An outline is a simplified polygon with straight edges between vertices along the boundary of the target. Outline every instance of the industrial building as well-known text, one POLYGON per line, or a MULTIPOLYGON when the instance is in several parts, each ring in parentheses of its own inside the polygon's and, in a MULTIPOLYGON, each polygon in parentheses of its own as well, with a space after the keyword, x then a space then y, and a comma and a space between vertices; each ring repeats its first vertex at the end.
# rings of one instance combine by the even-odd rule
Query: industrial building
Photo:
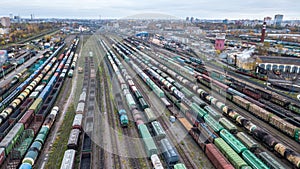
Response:
POLYGON ((300 59, 295 57, 296 58, 289 57, 285 57, 267 56, 260 56, 256 58, 256 62, 260 67, 265 69, 268 70, 273 70, 278 69, 282 72, 296 73, 300 73, 300 59))

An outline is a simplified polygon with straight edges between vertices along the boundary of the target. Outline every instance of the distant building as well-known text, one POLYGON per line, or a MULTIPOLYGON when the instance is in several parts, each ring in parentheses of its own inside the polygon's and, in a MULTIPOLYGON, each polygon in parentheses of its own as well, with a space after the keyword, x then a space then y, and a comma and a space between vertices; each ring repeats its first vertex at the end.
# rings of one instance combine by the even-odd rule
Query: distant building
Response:
POLYGON ((21 17, 19 16, 14 16, 13 20, 15 21, 13 22, 18 22, 18 23, 21 21, 21 17))
POLYGON ((0 28, 0 35, 9 34, 10 29, 8 28, 0 28))
POLYGON ((224 24, 228 24, 228 19, 224 19, 223 22, 224 24))
POLYGON ((288 57, 270 56, 258 56, 256 59, 256 63, 258 66, 267 70, 278 70, 282 72, 300 73, 300 60, 297 58, 288 57))
POLYGON ((264 23, 265 21, 267 26, 273 25, 272 24, 272 18, 270 17, 264 17, 264 23))
POLYGON ((189 17, 186 17, 186 21, 189 21, 189 17))
POLYGON ((5 27, 9 27, 11 23, 10 20, 10 18, 8 17, 2 17, 1 20, 1 25, 5 27))
POLYGON ((226 34, 218 34, 216 35, 215 44, 215 48, 216 50, 220 50, 220 51, 224 50, 225 38, 226 34))
POLYGON ((256 65, 255 62, 257 61, 253 58, 252 57, 245 59, 237 58, 236 62, 236 66, 242 69, 247 70, 254 70, 256 65))
POLYGON ((283 15, 279 14, 277 14, 276 16, 275 14, 274 23, 276 27, 282 26, 281 25, 283 19, 283 15))
POLYGON ((0 50, 0 64, 1 64, 7 61, 8 54, 6 50, 0 50))
POLYGON ((194 17, 191 17, 190 20, 192 23, 194 21, 194 17))

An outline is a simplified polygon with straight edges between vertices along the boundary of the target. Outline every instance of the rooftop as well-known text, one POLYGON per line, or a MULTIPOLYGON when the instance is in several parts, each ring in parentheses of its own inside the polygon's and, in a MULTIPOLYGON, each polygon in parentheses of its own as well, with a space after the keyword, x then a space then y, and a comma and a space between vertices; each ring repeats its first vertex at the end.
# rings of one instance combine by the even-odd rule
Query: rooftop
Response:
POLYGON ((284 64, 299 65, 300 67, 300 58, 294 57, 288 57, 272 56, 257 56, 262 62, 263 63, 276 63, 284 64))

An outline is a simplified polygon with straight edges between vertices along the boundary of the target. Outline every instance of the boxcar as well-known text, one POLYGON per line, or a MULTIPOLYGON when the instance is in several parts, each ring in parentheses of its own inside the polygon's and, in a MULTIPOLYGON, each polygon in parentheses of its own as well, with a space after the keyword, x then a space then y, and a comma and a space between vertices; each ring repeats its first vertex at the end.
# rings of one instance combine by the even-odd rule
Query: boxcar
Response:
POLYGON ((249 149, 254 151, 257 147, 258 149, 258 144, 252 139, 246 135, 246 134, 242 132, 238 132, 236 135, 239 140, 249 149))
POLYGON ((187 169, 185 165, 182 163, 176 163, 178 164, 174 165, 174 169, 187 169))
POLYGON ((151 122, 155 120, 156 119, 156 115, 154 113, 151 108, 146 108, 145 110, 144 108, 145 115, 149 123, 150 122, 151 122))
POLYGON ((249 150, 245 150, 242 154, 242 156, 244 159, 252 168, 257 169, 269 169, 269 167, 267 166, 258 158, 250 151, 249 150))
POLYGON ((225 128, 231 132, 232 133, 236 133, 237 131, 237 127, 231 122, 225 118, 220 118, 219 120, 220 124, 224 126, 224 128, 225 128))
POLYGON ((152 137, 151 136, 148 130, 148 129, 145 124, 140 124, 139 126, 138 124, 138 129, 144 143, 144 146, 147 156, 150 157, 152 156, 150 155, 157 154, 157 148, 152 137))
POLYGON ((140 98, 139 101, 140 105, 143 110, 147 108, 149 108, 149 106, 144 99, 145 98, 140 98))
POLYGON ((70 133, 70 134, 67 145, 68 149, 72 149, 76 150, 78 147, 78 143, 80 134, 80 130, 78 129, 72 129, 70 133))
POLYGON ((168 139, 165 138, 160 141, 161 149, 163 156, 168 166, 172 166, 176 164, 179 160, 179 158, 178 154, 176 150, 171 144, 168 139))
POLYGON ((164 169, 162 164, 157 154, 155 154, 151 156, 151 161, 154 167, 154 169, 164 169))
POLYGON ((211 127, 214 131, 218 133, 220 131, 223 129, 224 129, 222 125, 221 125, 213 118, 208 114, 204 116, 204 119, 207 125, 211 127))
POLYGON ((262 161, 269 167, 271 168, 269 169, 285 169, 285 167, 283 166, 276 160, 266 152, 263 152, 259 153, 259 155, 262 161))
POLYGON ((234 168, 223 155, 216 147, 215 145, 210 143, 211 144, 206 144, 205 153, 210 160, 217 169, 234 169, 234 168))
POLYGON ((226 142, 228 144, 238 153, 241 153, 247 149, 246 146, 233 136, 228 130, 224 129, 220 131, 220 135, 226 142))
POLYGON ((165 138, 166 136, 166 134, 160 123, 156 121, 154 121, 150 124, 152 125, 155 136, 159 139, 165 138))
POLYGON ((248 166, 246 162, 229 146, 222 138, 216 138, 214 141, 214 143, 216 146, 222 153, 231 163, 235 168, 241 169, 248 166))
POLYGON ((76 151, 74 150, 66 150, 64 154, 64 155, 60 169, 72 169, 74 167, 74 163, 76 151))

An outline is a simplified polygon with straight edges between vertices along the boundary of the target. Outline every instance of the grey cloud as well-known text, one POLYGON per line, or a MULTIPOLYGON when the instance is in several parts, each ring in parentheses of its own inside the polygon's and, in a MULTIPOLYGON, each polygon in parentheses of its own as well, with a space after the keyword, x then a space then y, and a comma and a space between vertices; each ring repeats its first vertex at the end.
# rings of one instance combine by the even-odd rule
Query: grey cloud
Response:
POLYGON ((46 1, 40 0, 28 0, 24 1, 20 0, 1 0, 0 5, 1 7, 0 16, 6 16, 10 13, 19 14, 22 16, 29 16, 33 12, 38 17, 57 17, 62 18, 66 17, 71 18, 89 18, 91 17, 96 18, 100 15, 108 17, 116 17, 121 18, 129 15, 146 12, 162 12, 182 18, 186 16, 193 16, 201 18, 220 18, 218 19, 227 18, 232 19, 240 18, 261 19, 265 16, 273 16, 278 13, 281 13, 285 15, 284 19, 293 19, 297 18, 300 19, 300 11, 299 13, 300 5, 299 0, 250 0, 246 1, 236 0, 187 0, 183 1, 161 0, 147 0, 149 1, 135 0, 63 0, 65 1, 57 0, 46 1))

